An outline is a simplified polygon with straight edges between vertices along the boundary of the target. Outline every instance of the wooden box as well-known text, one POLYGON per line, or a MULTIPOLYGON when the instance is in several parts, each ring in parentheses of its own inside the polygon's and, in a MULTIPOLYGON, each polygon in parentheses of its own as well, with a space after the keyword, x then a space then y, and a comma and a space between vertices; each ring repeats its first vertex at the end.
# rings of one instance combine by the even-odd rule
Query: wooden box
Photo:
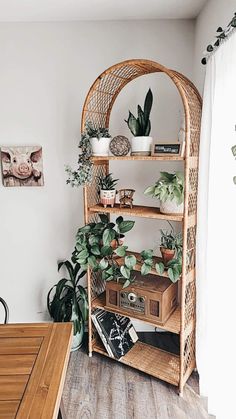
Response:
POLYGON ((135 272, 135 282, 126 288, 122 288, 122 284, 114 281, 110 281, 106 283, 106 307, 116 308, 119 309, 120 313, 128 316, 140 318, 142 317, 146 320, 150 320, 157 324, 163 325, 168 319, 177 306, 178 285, 173 283, 167 278, 149 274, 149 275, 142 276, 139 272, 135 272))

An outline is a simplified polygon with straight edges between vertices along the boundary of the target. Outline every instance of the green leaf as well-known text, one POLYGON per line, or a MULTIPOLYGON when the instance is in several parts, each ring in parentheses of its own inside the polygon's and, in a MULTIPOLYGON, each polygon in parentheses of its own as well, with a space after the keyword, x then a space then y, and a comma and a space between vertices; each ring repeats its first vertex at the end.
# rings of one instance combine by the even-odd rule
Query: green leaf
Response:
POLYGON ((81 233, 86 233, 90 232, 91 228, 91 226, 90 225, 86 225, 82 227, 77 231, 81 233))
POLYGON ((103 258, 99 263, 99 268, 103 270, 107 268, 108 266, 108 261, 107 260, 103 258))
POLYGON ((144 107, 144 112, 145 120, 147 121, 149 119, 152 106, 153 102, 153 95, 151 89, 149 89, 145 98, 144 107))
POLYGON ((122 288, 127 288, 130 284, 131 282, 128 278, 124 283, 122 288))
POLYGON ((161 261, 159 264, 158 262, 155 266, 156 270, 158 274, 162 275, 164 271, 164 265, 161 261))
POLYGON ((95 256, 89 256, 88 258, 88 262, 89 266, 93 269, 96 269, 97 267, 97 261, 95 256))
POLYGON ((131 132, 134 136, 138 136, 140 131, 140 128, 138 120, 135 118, 133 114, 129 111, 129 113, 128 120, 126 121, 131 132))
POLYGON ((126 267, 127 267, 132 270, 136 264, 137 262, 136 257, 133 255, 129 255, 125 257, 125 262, 124 260, 126 267))
POLYGON ((103 233, 103 238, 102 236, 104 246, 109 246, 112 240, 115 238, 116 234, 115 230, 111 229, 105 229, 103 233))
POLYGON ((113 252, 115 253, 120 257, 124 257, 126 255, 126 251, 128 247, 129 246, 120 246, 113 252))
POLYGON ((88 251, 86 250, 88 249, 86 249, 82 250, 80 253, 79 251, 78 258, 81 259, 86 259, 89 255, 88 251))
POLYGON ((145 260, 147 259, 151 259, 153 256, 153 250, 151 249, 147 249, 149 250, 144 250, 140 253, 141 257, 145 260))
POLYGON ((120 271, 122 275, 124 278, 129 279, 130 277, 130 273, 131 273, 129 269, 127 267, 123 266, 121 266, 120 269, 120 271))
POLYGON ((116 220, 116 224, 118 225, 123 221, 123 217, 121 216, 119 216, 116 220))
POLYGON ((109 221, 109 217, 105 214, 99 214, 100 219, 103 224, 107 224, 109 221))
POLYGON ((112 254, 113 252, 113 251, 112 247, 108 246, 103 246, 101 249, 101 254, 104 256, 108 256, 112 254))
POLYGON ((144 194, 147 195, 152 195, 153 196, 155 192, 155 185, 153 186, 151 186, 145 189, 144 194))
POLYGON ((144 263, 141 268, 141 274, 143 275, 147 275, 151 270, 151 266, 146 264, 147 263, 144 263))
POLYGON ((95 245, 91 247, 91 252, 95 255, 100 255, 100 250, 98 246, 96 245, 95 245))
POLYGON ((122 221, 119 225, 119 230, 121 234, 123 234, 131 230, 133 227, 135 223, 134 221, 122 221))

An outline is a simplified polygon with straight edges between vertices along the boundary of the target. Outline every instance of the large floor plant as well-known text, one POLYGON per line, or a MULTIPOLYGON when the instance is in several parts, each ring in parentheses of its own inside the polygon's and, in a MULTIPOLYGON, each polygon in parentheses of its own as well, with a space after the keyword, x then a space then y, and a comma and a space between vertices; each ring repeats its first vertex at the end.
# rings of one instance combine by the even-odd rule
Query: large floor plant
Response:
POLYGON ((73 334, 72 351, 77 349, 83 344, 84 328, 87 318, 88 310, 87 293, 84 287, 79 282, 84 276, 86 272, 83 270, 78 262, 73 263, 68 260, 58 263, 58 270, 59 272, 63 266, 66 270, 69 277, 60 279, 58 283, 53 286, 48 293, 47 300, 48 311, 55 322, 66 322, 73 321, 73 334))

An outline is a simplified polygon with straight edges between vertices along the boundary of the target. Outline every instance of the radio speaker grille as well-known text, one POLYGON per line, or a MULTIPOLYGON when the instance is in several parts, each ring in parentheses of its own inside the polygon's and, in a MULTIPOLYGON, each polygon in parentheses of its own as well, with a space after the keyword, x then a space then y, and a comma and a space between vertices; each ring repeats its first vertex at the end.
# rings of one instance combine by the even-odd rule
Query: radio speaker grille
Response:
POLYGON ((115 306, 119 305, 118 304, 117 299, 117 292, 113 290, 110 289, 109 292, 109 303, 115 306))
POLYGON ((159 301, 150 300, 150 314, 154 316, 159 317, 159 301))

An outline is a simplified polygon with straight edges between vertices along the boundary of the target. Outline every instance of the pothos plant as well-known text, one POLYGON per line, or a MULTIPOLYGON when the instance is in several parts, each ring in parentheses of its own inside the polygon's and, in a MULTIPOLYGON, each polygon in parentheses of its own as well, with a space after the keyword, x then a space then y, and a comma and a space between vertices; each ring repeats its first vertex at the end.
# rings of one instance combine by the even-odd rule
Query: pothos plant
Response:
POLYGON ((136 264, 140 265, 141 275, 147 275, 154 268, 160 274, 162 268, 159 264, 155 264, 152 249, 144 250, 140 253, 140 257, 138 258, 128 251, 128 247, 121 242, 127 232, 128 232, 134 227, 134 221, 124 220, 122 216, 118 217, 114 223, 109 221, 109 218, 104 214, 99 214, 100 222, 96 223, 89 223, 78 230, 76 238, 76 245, 73 254, 73 260, 78 262, 84 271, 89 267, 94 271, 101 271, 102 278, 106 281, 114 280, 123 282, 123 288, 127 287, 135 278, 131 276, 136 264))
POLYGON ((91 138, 95 137, 99 139, 103 137, 110 138, 109 132, 107 128, 95 128, 90 122, 86 123, 84 132, 81 134, 81 138, 78 146, 81 150, 78 159, 78 166, 77 170, 73 170, 68 164, 65 169, 68 175, 67 184, 71 184, 72 187, 84 186, 86 183, 90 183, 92 179, 92 170, 93 164, 91 160, 92 153, 92 149, 90 141, 91 138))

